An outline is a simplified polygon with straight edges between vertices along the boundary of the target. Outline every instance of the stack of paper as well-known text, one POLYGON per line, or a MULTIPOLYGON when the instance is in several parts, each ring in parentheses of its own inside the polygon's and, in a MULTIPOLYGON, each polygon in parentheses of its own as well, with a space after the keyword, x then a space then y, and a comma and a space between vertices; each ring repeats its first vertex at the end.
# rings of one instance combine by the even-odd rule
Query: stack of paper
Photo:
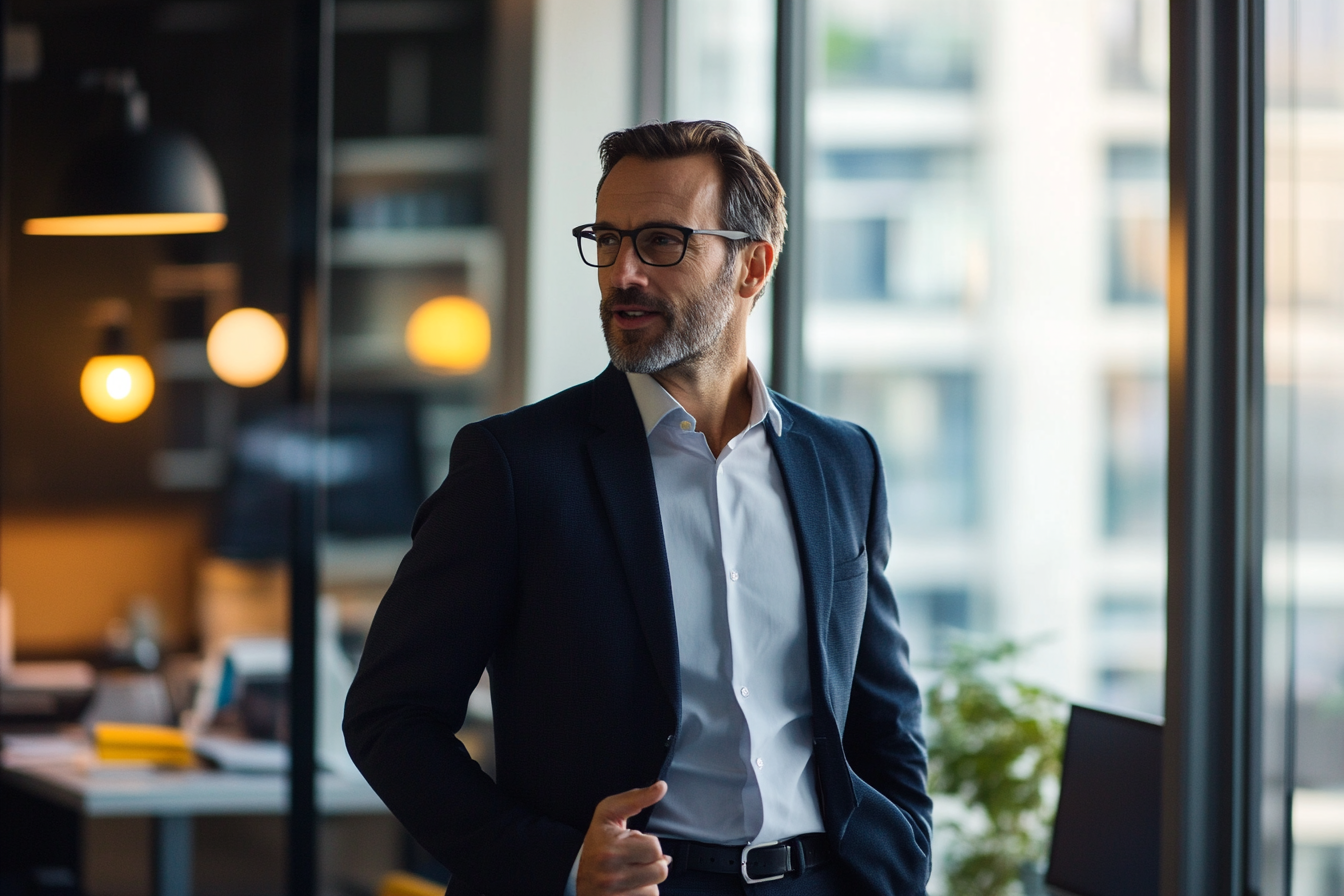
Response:
POLYGON ((0 753, 0 763, 9 768, 41 765, 55 763, 69 763, 87 760, 91 754, 89 743, 81 732, 76 736, 61 734, 6 734, 3 738, 3 749, 0 753))
POLYGON ((165 726, 116 723, 100 723, 94 726, 94 741, 97 755, 100 760, 120 762, 147 762, 159 765, 186 767, 194 764, 193 752, 187 735, 180 729, 165 726))
POLYGON ((223 737, 197 736, 194 741, 195 752, 227 771, 252 772, 284 772, 288 770, 290 755, 288 745, 275 741, 243 740, 223 737))

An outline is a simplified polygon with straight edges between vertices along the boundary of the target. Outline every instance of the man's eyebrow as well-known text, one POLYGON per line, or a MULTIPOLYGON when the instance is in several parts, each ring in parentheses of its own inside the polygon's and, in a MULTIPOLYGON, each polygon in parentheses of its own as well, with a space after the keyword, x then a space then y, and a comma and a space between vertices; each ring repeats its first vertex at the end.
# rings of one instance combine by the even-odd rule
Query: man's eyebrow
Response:
MULTIPOLYGON (((662 220, 655 220, 642 223, 631 229, 636 229, 650 227, 665 227, 677 229, 687 228, 687 225, 670 221, 662 220)), ((605 221, 599 221, 591 225, 594 229, 601 229, 616 230, 621 229, 610 223, 605 221)))

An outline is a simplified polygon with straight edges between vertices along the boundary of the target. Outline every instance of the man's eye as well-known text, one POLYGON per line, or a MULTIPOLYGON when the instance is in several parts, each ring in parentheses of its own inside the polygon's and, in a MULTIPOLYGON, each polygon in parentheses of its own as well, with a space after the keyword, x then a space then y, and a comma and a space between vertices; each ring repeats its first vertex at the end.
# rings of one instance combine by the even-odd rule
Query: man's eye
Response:
POLYGON ((681 234, 675 232, 665 231, 655 231, 647 234, 647 239, 650 245, 661 247, 669 247, 678 246, 682 243, 681 234))
POLYGON ((599 246, 610 247, 618 243, 620 238, 618 234, 610 232, 597 232, 595 235, 595 241, 599 246))

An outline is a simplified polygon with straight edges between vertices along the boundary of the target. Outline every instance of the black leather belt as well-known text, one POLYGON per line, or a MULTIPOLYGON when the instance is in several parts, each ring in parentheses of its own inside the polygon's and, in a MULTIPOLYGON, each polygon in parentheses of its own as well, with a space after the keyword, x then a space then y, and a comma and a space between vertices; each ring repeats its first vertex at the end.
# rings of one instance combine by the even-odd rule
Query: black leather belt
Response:
POLYGON ((830 860, 832 853, 825 833, 812 833, 798 836, 787 840, 741 846, 729 846, 663 837, 658 837, 664 853, 672 857, 672 871, 682 867, 688 870, 741 875, 747 883, 758 883, 780 879, 789 874, 799 874, 830 860))

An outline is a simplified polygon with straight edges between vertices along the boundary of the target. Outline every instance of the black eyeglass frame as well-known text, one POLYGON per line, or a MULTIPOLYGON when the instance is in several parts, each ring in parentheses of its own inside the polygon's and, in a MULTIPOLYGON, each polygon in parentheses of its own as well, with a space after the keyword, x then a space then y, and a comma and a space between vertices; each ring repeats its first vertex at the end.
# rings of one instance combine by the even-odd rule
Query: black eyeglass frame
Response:
MULTIPOLYGON (((734 230, 700 230, 676 225, 662 224, 652 224, 628 230, 605 227, 600 228, 604 233, 616 233, 622 239, 629 237, 637 257, 645 265, 659 267, 670 267, 681 263, 684 259, 691 236, 699 234, 719 236, 733 241, 755 239, 750 233, 734 230), (660 264, 648 261, 639 250, 637 235, 644 231, 652 229, 677 231, 683 234, 682 253, 675 262, 660 264)), ((576 239, 581 258, 587 266, 598 268, 609 267, 615 263, 616 256, 607 264, 595 264, 588 261, 583 251, 583 241, 586 237, 596 243, 596 233, 592 228, 597 227, 597 222, 576 226, 571 233, 576 239)))

